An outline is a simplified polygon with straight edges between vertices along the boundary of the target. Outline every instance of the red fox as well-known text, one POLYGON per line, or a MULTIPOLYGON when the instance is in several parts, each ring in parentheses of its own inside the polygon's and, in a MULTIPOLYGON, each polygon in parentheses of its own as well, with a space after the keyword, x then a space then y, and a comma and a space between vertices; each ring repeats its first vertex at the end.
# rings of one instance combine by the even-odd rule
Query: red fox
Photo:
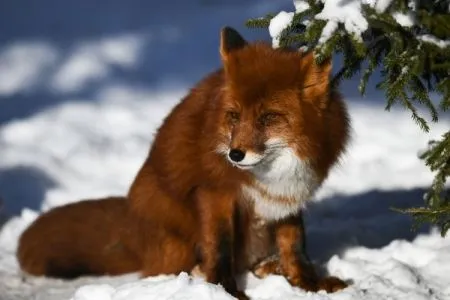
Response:
MULTIPOLYGON (((130 255, 134 255, 139 263, 138 268, 143 276, 191 271, 201 272, 208 282, 221 284, 228 292, 240 298, 246 298, 237 288, 235 276, 246 270, 252 270, 261 277, 271 273, 284 275, 291 284, 312 291, 323 289, 332 292, 346 287, 346 283, 335 277, 318 277, 305 252, 305 235, 302 218, 302 209, 322 183, 347 146, 350 123, 346 107, 338 92, 330 87, 331 60, 317 66, 313 54, 283 49, 274 49, 268 44, 261 42, 248 43, 236 30, 226 26, 221 32, 220 52, 224 67, 200 81, 172 111, 159 129, 148 156, 129 190, 126 213, 132 228, 123 237, 131 247, 130 255)), ((20 243, 23 249, 33 248, 32 242, 44 234, 37 229, 38 220, 36 224, 36 236, 23 236, 20 243)), ((30 264, 19 256, 23 270, 30 270, 30 264)), ((129 263, 123 271, 133 269, 133 263, 129 263)), ((118 260, 131 261, 118 255, 118 260)), ((62 226, 55 221, 53 226, 62 226)))

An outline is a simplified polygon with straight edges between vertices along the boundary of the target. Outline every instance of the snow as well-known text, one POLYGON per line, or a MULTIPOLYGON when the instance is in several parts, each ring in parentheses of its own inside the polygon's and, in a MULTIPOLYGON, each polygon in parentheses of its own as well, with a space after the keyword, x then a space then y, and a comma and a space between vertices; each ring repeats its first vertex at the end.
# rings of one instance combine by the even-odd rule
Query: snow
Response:
MULTIPOLYGON (((450 293, 448 274, 450 270, 450 240, 441 238, 437 232, 433 231, 429 234, 419 235, 414 241, 396 240, 381 249, 371 249, 364 247, 354 247, 345 251, 341 256, 334 256, 327 262, 327 268, 331 273, 353 282, 347 289, 329 295, 324 292, 312 293, 290 286, 286 279, 280 276, 270 276, 260 280, 249 273, 242 276, 239 283, 245 287, 246 294, 252 299, 271 299, 275 300, 296 299, 326 300, 330 299, 418 299, 449 299, 450 293)), ((34 299, 109 300, 126 300, 189 299, 203 300, 212 299, 234 299, 220 286, 208 283, 201 278, 193 277, 183 272, 179 274, 163 275, 140 279, 133 274, 114 277, 85 278, 65 283, 61 281, 30 277, 21 282, 13 275, 6 276, 3 272, 4 280, 0 286, 12 289, 21 288, 23 294, 38 296, 34 299)), ((25 298, 10 298, 14 299, 27 299, 25 298)), ((12 264, 13 268, 18 268, 12 264)))
MULTIPOLYGON (((393 0, 323 0, 324 7, 321 12, 315 15, 315 19, 324 20, 327 22, 322 31, 319 41, 319 45, 326 43, 338 28, 338 24, 343 24, 346 31, 358 40, 362 41, 361 34, 365 32, 368 28, 368 23, 362 11, 362 5, 367 5, 376 9, 377 12, 382 13, 388 9, 393 0)), ((293 19, 294 13, 282 11, 272 19, 269 28, 270 34, 272 38, 274 47, 279 47, 279 35, 283 29, 290 25, 293 19)), ((415 19, 412 13, 393 12, 392 15, 398 24, 404 27, 412 27, 415 23, 415 19)), ((294 0, 295 13, 300 13, 304 11, 310 7, 306 1, 302 0, 294 0)), ((408 5, 416 7, 411 0, 408 5)), ((435 41, 436 44, 442 45, 443 42, 435 41)), ((307 19, 305 26, 310 22, 307 19)))
POLYGON ((269 30, 270 35, 272 38, 272 44, 274 48, 278 48, 280 46, 279 43, 279 39, 281 34, 283 30, 289 26, 292 22, 294 16, 294 12, 290 12, 280 11, 276 16, 271 19, 268 30, 269 30))
MULTIPOLYGON (((316 19, 328 21, 322 32, 319 40, 319 44, 325 43, 337 29, 339 23, 344 24, 345 30, 353 35, 356 39, 361 39, 361 34, 368 29, 368 23, 362 13, 361 8, 362 0, 325 0, 323 10, 315 16, 316 19)), ((289 26, 294 16, 294 12, 288 12, 282 11, 270 21, 269 31, 272 38, 273 46, 275 48, 279 47, 279 36, 282 30, 289 26)), ((309 4, 304 1, 294 1, 294 4, 297 14, 309 8, 309 4)))
POLYGON ((417 0, 409 0, 408 3, 408 7, 414 11, 416 11, 417 5, 417 0))
POLYGON ((300 13, 310 8, 310 5, 306 2, 308 1, 300 0, 294 0, 294 4, 296 12, 296 13, 300 13))
POLYGON ((61 203, 61 199, 102 196, 106 193, 124 193, 132 180, 134 173, 145 156, 148 144, 161 119, 182 95, 182 91, 155 93, 137 88, 114 85, 102 88, 94 99, 96 104, 88 104, 84 102, 73 102, 52 108, 24 121, 15 121, 4 126, 0 133, 0 146, 2 150, 2 158, 0 162, 0 168, 10 168, 23 164, 45 170, 48 176, 59 179, 64 178, 64 182, 57 182, 55 187, 47 191, 47 201, 43 203, 44 210, 61 203), (104 170, 108 169, 115 174, 112 179, 104 170), (142 102, 141 99, 152 99, 152 102, 142 102), (36 150, 36 142, 41 146, 36 150), (37 161, 36 155, 41 155, 37 161))
POLYGON ((408 189, 423 185, 427 182, 431 182, 433 176, 428 170, 417 158, 419 151, 427 146, 429 139, 438 138, 450 128, 450 119, 444 119, 440 122, 432 126, 431 135, 422 133, 418 126, 411 126, 412 121, 409 112, 397 109, 388 113, 383 111, 376 112, 373 107, 360 106, 353 104, 350 108, 353 130, 353 137, 350 148, 344 157, 341 165, 336 168, 327 181, 327 183, 318 193, 319 199, 334 193, 360 193, 375 187, 383 189, 392 189, 399 188, 408 189))
MULTIPOLYGON (((280 11, 271 0, 256 4, 229 3, 216 7, 202 8, 192 5, 177 4, 186 15, 177 15, 170 4, 158 3, 158 8, 142 9, 142 1, 116 32, 111 27, 122 18, 110 19, 107 7, 117 5, 112 0, 94 15, 109 29, 101 32, 86 18, 74 17, 69 28, 49 23, 54 30, 63 34, 55 36, 41 27, 46 18, 56 15, 43 6, 44 15, 35 26, 29 26, 26 33, 15 32, 10 40, 4 39, 0 49, 0 194, 6 212, 12 214, 0 231, 0 300, 44 299, 49 300, 232 299, 222 288, 186 274, 168 274, 142 279, 136 273, 113 277, 85 277, 70 281, 33 277, 21 273, 15 255, 18 239, 22 231, 41 213, 53 207, 83 199, 125 193, 144 159, 155 132, 165 116, 186 92, 197 77, 218 65, 217 47, 219 28, 235 19, 238 24, 248 17, 261 15, 260 11, 280 11), (165 25, 146 24, 138 30, 133 27, 138 19, 165 25), (85 23, 90 34, 80 34, 85 23), (49 38, 42 38, 43 31, 49 34, 49 38), (173 16, 167 24, 167 14, 173 16), (31 35, 36 25, 37 35, 31 35), (71 37, 74 29, 81 30, 71 37)), ((433 176, 417 156, 430 139, 437 138, 450 127, 450 119, 444 115, 428 134, 422 132, 413 122, 409 112, 394 108, 389 112, 384 111, 384 97, 370 93, 366 99, 347 98, 353 126, 351 143, 349 149, 305 212, 309 254, 315 262, 332 274, 353 282, 347 289, 333 294, 307 292, 293 287, 281 276, 270 276, 262 280, 245 273, 239 283, 252 299, 294 299, 325 300, 450 299, 450 238, 441 238, 436 230, 422 229, 418 232, 410 231, 411 219, 391 211, 391 207, 421 206, 424 189, 431 183, 433 176)), ((286 20, 273 23, 277 33, 287 24, 286 20)), ((82 13, 88 13, 96 7, 86 7, 91 1, 82 2, 82 13)), ((128 2, 115 10, 126 11, 133 5, 128 2)), ((69 19, 76 9, 72 5, 63 19, 69 19)), ((5 12, 1 20, 16 21, 5 12)), ((28 14, 19 2, 17 12, 28 14)), ((3 28, 23 28, 17 25, 3 28)))
POLYGON ((48 44, 43 42, 38 42, 28 41, 26 42, 18 42, 6 47, 0 51, 0 95, 5 96, 10 96, 20 91, 24 93, 28 89, 39 83, 43 76, 55 63, 58 56, 58 52, 55 48, 48 44))
POLYGON ((361 11, 361 0, 340 0, 338 1, 332 0, 325 1, 323 10, 315 16, 316 19, 325 20, 328 22, 326 26, 327 30, 322 32, 320 39, 322 43, 326 42, 334 32, 337 27, 334 23, 343 23, 347 32, 353 34, 356 38, 360 38, 361 34, 368 29, 368 24, 361 11), (333 24, 328 26, 328 23, 332 23, 333 24), (334 31, 330 29, 334 27, 334 31))
POLYGON ((71 300, 136 300, 159 299, 171 299, 175 300, 194 299, 207 299, 228 300, 235 299, 228 294, 220 287, 216 285, 206 283, 203 279, 190 277, 187 273, 183 272, 177 276, 173 275, 164 275, 146 279, 136 282, 121 285, 115 288, 113 286, 104 284, 96 285, 93 284, 81 287, 75 293, 71 300))
POLYGON ((414 26, 415 22, 413 14, 410 12, 405 14, 405 13, 398 12, 394 12, 392 15, 394 19, 395 19, 397 23, 404 27, 410 27, 414 26))
POLYGON ((320 37, 318 41, 319 45, 326 43, 328 40, 338 28, 338 22, 337 22, 333 20, 329 20, 326 24, 323 29, 320 37))
POLYGON ((104 78, 109 74, 112 67, 118 66, 124 68, 131 68, 138 63, 139 54, 145 43, 145 39, 138 36, 128 35, 109 38, 104 38, 99 41, 94 41, 84 42, 73 50, 70 56, 55 73, 51 85, 53 89, 59 92, 70 92, 79 90, 92 81, 104 78))
POLYGON ((361 0, 361 3, 367 5, 372 8, 375 8, 376 3, 377 5, 377 0, 361 0))
POLYGON ((426 34, 418 36, 418 39, 424 41, 424 42, 433 44, 439 47, 440 48, 445 48, 450 47, 450 40, 443 40, 436 37, 432 35, 428 34, 426 34))
POLYGON ((378 13, 383 13, 388 9, 391 4, 393 0, 377 0, 376 5, 375 3, 375 8, 378 13))

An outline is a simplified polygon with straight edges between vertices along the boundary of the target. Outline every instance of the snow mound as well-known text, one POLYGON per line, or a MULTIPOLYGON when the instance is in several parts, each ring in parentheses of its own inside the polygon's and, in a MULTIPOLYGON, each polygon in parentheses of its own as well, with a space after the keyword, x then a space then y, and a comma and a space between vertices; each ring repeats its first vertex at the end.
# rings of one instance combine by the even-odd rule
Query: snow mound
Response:
POLYGON ((2 228, 0 232, 0 243, 2 250, 10 252, 15 253, 17 247, 17 243, 18 239, 21 234, 39 215, 39 213, 26 208, 22 210, 21 215, 14 217, 7 222, 2 228))
POLYGON ((183 272, 177 276, 173 275, 162 275, 151 278, 143 279, 139 281, 121 285, 116 288, 110 285, 102 284, 94 284, 83 286, 77 290, 71 300, 140 300, 163 299, 183 300, 186 299, 206 299, 229 300, 234 298, 227 293, 219 285, 210 284, 199 278, 192 278, 187 273, 183 272))
MULTIPOLYGON (((311 293, 290 285, 284 277, 272 275, 262 279, 258 279, 251 274, 247 274, 241 278, 241 285, 245 287, 246 294, 252 299, 270 299, 274 300, 297 299, 325 300, 340 299, 413 299, 417 300, 442 299, 450 299, 450 280, 447 275, 450 271, 450 239, 444 239, 434 230, 430 235, 419 235, 413 242, 398 240, 381 249, 370 249, 363 247, 351 248, 340 258, 336 255, 329 260, 327 267, 331 273, 352 282, 350 286, 344 290, 331 294, 321 291, 317 293, 311 293)), ((183 272, 178 275, 162 275, 115 286, 110 284, 90 284, 79 288, 70 300, 126 300, 205 299, 233 299, 221 286, 210 284, 199 278, 192 277, 183 272)))

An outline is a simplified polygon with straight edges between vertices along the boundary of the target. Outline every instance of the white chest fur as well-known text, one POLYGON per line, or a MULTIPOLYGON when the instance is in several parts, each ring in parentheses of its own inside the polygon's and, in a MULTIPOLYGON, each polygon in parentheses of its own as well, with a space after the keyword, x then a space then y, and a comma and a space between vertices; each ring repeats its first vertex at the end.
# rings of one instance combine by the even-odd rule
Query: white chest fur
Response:
POLYGON ((253 202, 255 213, 263 219, 268 220, 277 220, 285 218, 298 212, 307 200, 311 198, 319 185, 319 180, 314 170, 308 162, 299 159, 291 148, 283 148, 278 151, 269 159, 252 170, 255 179, 252 185, 246 185, 242 186, 242 190, 244 197, 253 202))

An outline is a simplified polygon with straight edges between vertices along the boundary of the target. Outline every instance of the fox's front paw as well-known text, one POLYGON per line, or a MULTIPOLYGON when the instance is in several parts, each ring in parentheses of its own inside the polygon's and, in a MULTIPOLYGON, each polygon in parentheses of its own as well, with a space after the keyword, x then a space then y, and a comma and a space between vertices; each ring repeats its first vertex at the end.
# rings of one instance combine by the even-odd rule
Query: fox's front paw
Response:
POLYGON ((193 269, 190 271, 190 275, 196 277, 202 278, 204 279, 206 278, 206 274, 201 270, 200 265, 196 264, 198 265, 195 265, 193 269))
POLYGON ((320 290, 324 290, 328 292, 328 293, 332 293, 343 289, 347 287, 349 285, 342 280, 336 277, 332 276, 323 278, 319 281, 318 288, 320 290))
POLYGON ((282 269, 280 264, 279 257, 275 255, 276 256, 271 256, 263 260, 254 267, 252 271, 259 278, 264 278, 271 274, 282 275, 286 277, 286 278, 292 286, 297 286, 307 291, 316 292, 320 290, 324 290, 330 293, 338 291, 347 287, 347 283, 338 278, 333 276, 320 278, 314 270, 312 266, 303 266, 303 271, 301 272, 301 276, 289 277, 282 269))
MULTIPOLYGON (((201 278, 205 279, 207 278, 206 274, 202 271, 200 265, 198 264, 194 266, 190 273, 191 275, 192 276, 201 278)), ((243 291, 233 289, 230 291, 228 291, 231 295, 239 300, 247 300, 249 299, 243 291)))
POLYGON ((264 278, 271 274, 280 275, 282 274, 280 265, 279 261, 279 257, 274 255, 267 258, 263 260, 253 267, 253 268, 252 272, 259 278, 264 278))
POLYGON ((345 282, 338 278, 333 276, 328 277, 320 278, 313 276, 308 277, 303 275, 302 278, 288 278, 289 282, 294 286, 297 286, 307 291, 318 292, 316 291, 324 290, 328 293, 333 293, 340 290, 345 288, 348 286, 345 282))
POLYGON ((236 297, 239 300, 249 300, 249 297, 242 291, 237 291, 234 293, 232 293, 232 296, 236 297))

